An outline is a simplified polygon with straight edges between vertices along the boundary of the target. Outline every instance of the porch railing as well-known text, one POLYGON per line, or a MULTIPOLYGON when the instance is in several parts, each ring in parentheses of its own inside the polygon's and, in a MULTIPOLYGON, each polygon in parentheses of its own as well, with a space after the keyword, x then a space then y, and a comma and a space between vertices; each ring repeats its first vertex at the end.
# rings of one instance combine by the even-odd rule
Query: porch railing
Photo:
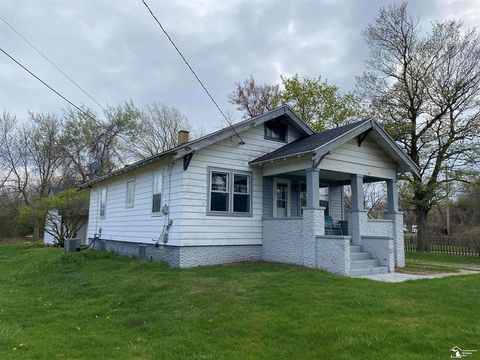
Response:
MULTIPOLYGON (((456 255, 475 256, 480 256, 480 247, 478 244, 474 244, 470 241, 458 237, 444 236, 430 236, 427 240, 427 248, 429 253, 436 253, 456 255)), ((405 251, 413 252, 417 252, 417 240, 416 236, 409 235, 405 235, 404 239, 405 247, 405 251)))

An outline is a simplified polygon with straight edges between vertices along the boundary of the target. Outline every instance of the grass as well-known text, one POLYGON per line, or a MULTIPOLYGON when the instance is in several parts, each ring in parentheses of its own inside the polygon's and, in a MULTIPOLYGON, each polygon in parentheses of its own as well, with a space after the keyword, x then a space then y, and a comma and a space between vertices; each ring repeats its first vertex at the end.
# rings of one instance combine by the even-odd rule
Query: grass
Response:
POLYGON ((480 271, 480 257, 476 256, 464 256, 444 254, 407 252, 406 261, 406 265, 404 269, 398 269, 399 272, 422 274, 451 273, 457 273, 463 270, 475 270, 480 271))
POLYGON ((90 251, 64 255, 60 249, 43 248, 26 244, 2 244, 0 250, 0 359, 321 359, 433 359, 450 358, 449 349, 455 345, 469 349, 479 349, 480 328, 478 306, 480 298, 480 274, 392 284, 342 277, 294 266, 271 264, 238 264, 182 270, 169 268, 161 264, 116 257, 110 254, 90 251))

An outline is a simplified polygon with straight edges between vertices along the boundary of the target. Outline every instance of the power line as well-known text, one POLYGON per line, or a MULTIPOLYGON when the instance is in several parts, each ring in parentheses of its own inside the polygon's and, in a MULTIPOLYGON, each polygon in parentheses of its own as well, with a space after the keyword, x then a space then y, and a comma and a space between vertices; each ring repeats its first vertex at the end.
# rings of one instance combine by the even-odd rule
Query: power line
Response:
POLYGON ((143 3, 148 10, 163 32, 175 49, 189 69, 204 90, 213 103, 221 114, 225 120, 239 138, 240 140, 239 144, 243 144, 245 143, 242 138, 233 126, 224 113, 211 94, 195 72, 178 47, 167 32, 155 15, 148 5, 145 0, 142 0, 143 3))
POLYGON ((13 31, 29 45, 41 56, 60 72, 66 78, 86 95, 99 106, 102 110, 106 111, 104 107, 94 98, 67 74, 57 65, 45 55, 34 45, 28 40, 20 33, 10 24, 2 17, 0 15, 0 20, 1 20, 13 31))
POLYGON ((98 121, 85 111, 78 106, 76 105, 56 90, 41 79, 31 71, 14 58, 11 55, 1 48, 0 49, 1 53, 2 52, 18 65, 39 81, 53 92, 64 100, 80 112, 91 119, 97 123, 98 123, 98 121))

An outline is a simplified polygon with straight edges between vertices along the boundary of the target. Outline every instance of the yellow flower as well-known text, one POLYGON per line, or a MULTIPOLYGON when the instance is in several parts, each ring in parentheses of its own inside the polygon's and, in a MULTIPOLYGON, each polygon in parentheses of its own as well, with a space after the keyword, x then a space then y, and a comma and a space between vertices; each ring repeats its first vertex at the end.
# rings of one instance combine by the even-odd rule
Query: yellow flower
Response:
POLYGON ((15 347, 13 347, 12 350, 15 351, 18 349, 15 347))

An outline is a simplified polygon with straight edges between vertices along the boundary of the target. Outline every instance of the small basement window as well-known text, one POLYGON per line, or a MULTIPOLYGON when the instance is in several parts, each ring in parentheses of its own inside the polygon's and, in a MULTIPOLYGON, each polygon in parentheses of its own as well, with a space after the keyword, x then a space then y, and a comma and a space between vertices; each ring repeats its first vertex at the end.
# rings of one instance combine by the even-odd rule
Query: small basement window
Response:
POLYGON ((278 121, 271 121, 265 122, 264 126, 265 130, 265 136, 264 134, 265 139, 277 141, 282 142, 287 142, 288 124, 285 123, 277 120, 278 121))

